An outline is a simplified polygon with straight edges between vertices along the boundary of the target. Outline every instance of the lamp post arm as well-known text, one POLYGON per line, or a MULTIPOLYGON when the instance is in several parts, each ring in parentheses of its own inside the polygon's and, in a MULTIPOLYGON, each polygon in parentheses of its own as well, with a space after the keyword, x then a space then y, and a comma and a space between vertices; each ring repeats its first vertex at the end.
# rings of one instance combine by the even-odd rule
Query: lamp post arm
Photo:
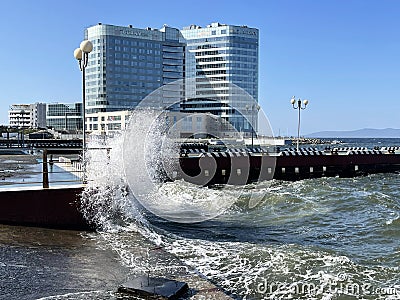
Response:
POLYGON ((83 127, 82 131, 83 137, 82 144, 82 154, 83 174, 83 183, 86 183, 86 116, 85 112, 86 106, 86 96, 85 75, 85 68, 86 68, 83 64, 82 69, 82 84, 83 88, 82 95, 83 100, 82 105, 82 115, 83 121, 82 125, 83 127))
POLYGON ((74 53, 74 57, 78 60, 79 67, 82 72, 82 113, 83 121, 82 123, 83 127, 82 134, 83 132, 82 145, 82 158, 83 174, 82 178, 84 183, 86 183, 86 163, 85 159, 86 145, 86 116, 85 112, 86 108, 86 97, 85 74, 85 69, 88 64, 89 54, 93 49, 93 44, 89 40, 85 40, 80 43, 80 48, 75 49, 74 53))
POLYGON ((297 151, 299 151, 299 146, 300 134, 300 130, 301 114, 301 106, 298 106, 298 131, 297 146, 297 151))
POLYGON ((78 60, 78 65, 81 72, 82 70, 82 60, 78 60))
POLYGON ((302 104, 302 102, 301 99, 295 100, 295 97, 293 97, 291 101, 293 108, 298 110, 298 117, 297 136, 297 151, 299 151, 300 130, 301 118, 301 110, 305 110, 307 106, 308 102, 308 100, 304 100, 302 104), (297 105, 296 107, 296 103, 297 101, 297 105))

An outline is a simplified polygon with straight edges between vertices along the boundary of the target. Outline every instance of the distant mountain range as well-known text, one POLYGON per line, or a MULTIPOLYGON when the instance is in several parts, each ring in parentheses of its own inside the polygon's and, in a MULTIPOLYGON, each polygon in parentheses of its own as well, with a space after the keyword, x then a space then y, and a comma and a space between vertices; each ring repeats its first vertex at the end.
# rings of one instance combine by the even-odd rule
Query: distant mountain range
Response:
POLYGON ((365 128, 357 130, 349 131, 324 131, 316 132, 305 136, 307 137, 330 138, 400 138, 400 129, 387 128, 385 129, 377 129, 365 128))

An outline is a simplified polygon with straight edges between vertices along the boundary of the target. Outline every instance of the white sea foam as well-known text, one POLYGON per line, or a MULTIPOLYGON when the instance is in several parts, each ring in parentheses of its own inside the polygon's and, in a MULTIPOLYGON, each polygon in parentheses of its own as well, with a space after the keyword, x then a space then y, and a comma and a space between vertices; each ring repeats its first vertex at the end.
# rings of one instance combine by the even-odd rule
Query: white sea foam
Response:
POLYGON ((114 296, 114 292, 112 291, 96 290, 98 291, 91 291, 79 292, 69 293, 38 298, 37 300, 58 300, 71 299, 76 300, 83 299, 81 300, 92 299, 109 299, 109 298, 114 296))
POLYGON ((82 210, 86 218, 92 223, 104 230, 113 230, 119 225, 124 226, 126 221, 135 220, 140 222, 145 221, 137 208, 134 204, 132 195, 129 192, 123 171, 122 160, 122 154, 123 136, 117 136, 106 141, 99 138, 92 137, 88 147, 89 149, 86 156, 87 160, 87 175, 88 183, 83 193, 82 200, 82 210))
MULTIPOLYGON (((124 265, 142 273, 147 272, 149 267, 147 252, 137 245, 128 242, 130 231, 137 232, 182 260, 224 288, 246 299, 290 299, 334 299, 340 296, 341 291, 329 289, 338 283, 367 284, 380 287, 393 283, 386 278, 396 278, 399 269, 382 266, 367 266, 357 263, 343 250, 327 251, 325 245, 308 244, 300 239, 298 245, 293 242, 269 243, 253 243, 237 231, 237 242, 225 242, 201 236, 194 238, 164 232, 151 226, 136 205, 134 195, 144 195, 149 207, 162 210, 164 215, 175 219, 201 216, 212 217, 215 211, 239 218, 237 223, 249 228, 248 234, 258 229, 252 226, 269 218, 269 222, 278 228, 299 220, 308 220, 314 213, 321 219, 333 209, 343 209, 350 207, 355 210, 353 202, 345 203, 344 195, 356 200, 380 196, 374 192, 354 190, 357 183, 336 178, 310 182, 282 183, 275 181, 246 186, 239 189, 227 186, 220 190, 196 186, 180 180, 164 183, 158 181, 158 166, 169 162, 159 154, 162 147, 173 154, 176 149, 163 139, 156 129, 147 135, 140 125, 161 128, 147 115, 155 113, 148 111, 137 117, 137 125, 133 134, 125 138, 132 142, 131 147, 124 149, 124 137, 120 136, 105 143, 95 139, 90 142, 89 147, 110 147, 109 156, 106 150, 90 150, 88 166, 89 185, 84 195, 85 215, 104 230, 102 237, 119 256, 124 265), (124 168, 132 171, 138 187, 134 194, 127 189, 127 180, 124 168), (311 294, 294 293, 295 289, 309 285, 318 288, 311 294), (265 292, 262 288, 265 284, 282 286, 265 292), (122 158, 125 150, 128 157, 135 158, 123 165, 122 158), (143 182, 150 183, 152 187, 150 191, 144 188, 143 182), (230 201, 236 202, 239 198, 237 205, 229 208, 230 201), (252 196, 255 200, 256 206, 252 205, 252 196)), ((397 199, 381 196, 379 208, 389 209, 394 213, 387 215, 386 224, 391 225, 399 220, 397 199)), ((310 239, 314 237, 316 231, 305 222, 295 233, 304 234, 310 239)), ((344 246, 352 240, 347 239, 343 242, 344 246)), ((348 223, 337 221, 342 227, 348 223)), ((223 227, 224 215, 219 220, 223 227)), ((375 299, 385 299, 380 294, 375 299)), ((363 299, 359 294, 353 297, 363 299)))
POLYGON ((216 190, 209 189, 197 184, 190 184, 182 180, 176 180, 172 182, 164 182, 172 178, 173 169, 182 173, 179 159, 180 141, 171 128, 165 127, 165 121, 161 116, 162 112, 150 109, 141 109, 133 112, 130 124, 124 135, 123 150, 123 165, 127 182, 133 195, 144 207, 155 215, 174 222, 187 223, 200 222, 212 218, 225 212, 231 205, 237 201, 241 189, 237 188, 234 194, 229 192, 229 187, 225 185, 216 190))
POLYGON ((390 225, 399 220, 400 218, 400 214, 393 212, 391 214, 390 212, 390 217, 386 222, 385 221, 386 225, 390 225))

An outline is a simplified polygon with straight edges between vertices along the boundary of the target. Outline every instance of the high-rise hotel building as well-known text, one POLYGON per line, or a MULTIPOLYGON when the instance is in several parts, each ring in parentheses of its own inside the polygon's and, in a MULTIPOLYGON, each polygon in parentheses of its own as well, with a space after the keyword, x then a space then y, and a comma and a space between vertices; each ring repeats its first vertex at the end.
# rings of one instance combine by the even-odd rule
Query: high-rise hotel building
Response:
POLYGON ((184 28, 181 32, 187 44, 186 55, 186 78, 190 82, 186 87, 186 100, 183 110, 195 112, 211 111, 227 120, 238 130, 249 131, 249 122, 242 117, 245 116, 250 122, 252 118, 256 128, 256 122, 258 95, 258 58, 259 34, 258 29, 241 26, 224 25, 219 23, 213 23, 204 28, 194 25, 184 28))
POLYGON ((165 26, 161 30, 148 28, 144 29, 100 24, 85 29, 85 38, 91 41, 94 47, 89 56, 89 62, 86 71, 86 107, 88 113, 103 112, 129 109, 133 108, 150 93, 163 85, 184 78, 184 62, 185 44, 180 41, 180 33, 178 29, 165 26))
POLYGON ((194 24, 181 30, 166 26, 161 29, 142 29, 100 24, 85 29, 85 38, 93 42, 94 48, 89 57, 89 64, 86 70, 86 107, 88 113, 122 110, 133 108, 151 92, 164 85, 181 79, 185 84, 181 94, 182 98, 181 110, 189 112, 211 112, 227 120, 239 130, 248 131, 250 127, 244 116, 249 120, 257 114, 254 103, 249 98, 258 101, 258 56, 259 34, 258 29, 241 26, 223 25, 219 23, 213 23, 203 28, 194 24), (244 97, 239 90, 245 91, 249 96, 244 97))

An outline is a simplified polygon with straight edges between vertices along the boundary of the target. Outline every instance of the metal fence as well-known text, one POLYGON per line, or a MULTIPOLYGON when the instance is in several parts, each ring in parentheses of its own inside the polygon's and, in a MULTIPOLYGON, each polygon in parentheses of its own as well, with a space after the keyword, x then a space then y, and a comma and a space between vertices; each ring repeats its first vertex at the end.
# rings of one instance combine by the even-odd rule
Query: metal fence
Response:
POLYGON ((23 158, 17 155, 11 159, 4 159, 0 163, 0 188, 18 186, 25 186, 29 185, 36 186, 42 186, 43 188, 47 188, 51 185, 72 184, 82 183, 83 171, 82 163, 79 158, 74 159, 62 157, 54 160, 52 154, 48 155, 46 148, 42 154, 42 160, 31 158, 27 155, 23 158))
MULTIPOLYGON (((23 159, 18 160, 19 155, 12 156, 14 159, 0 161, 0 188, 5 187, 25 185, 41 186, 48 189, 50 185, 73 184, 80 184, 87 183, 86 172, 85 167, 82 162, 82 155, 77 155, 68 157, 61 154, 53 149, 41 149, 42 157, 41 161, 33 156, 26 154, 23 159), (53 154, 58 155, 55 159, 53 154), (7 171, 12 172, 6 175, 7 171)), ((104 159, 110 160, 110 152, 111 148, 99 147, 101 148, 87 148, 87 154, 90 151, 105 151, 104 159)), ((67 151, 65 155, 69 154, 67 151)))

